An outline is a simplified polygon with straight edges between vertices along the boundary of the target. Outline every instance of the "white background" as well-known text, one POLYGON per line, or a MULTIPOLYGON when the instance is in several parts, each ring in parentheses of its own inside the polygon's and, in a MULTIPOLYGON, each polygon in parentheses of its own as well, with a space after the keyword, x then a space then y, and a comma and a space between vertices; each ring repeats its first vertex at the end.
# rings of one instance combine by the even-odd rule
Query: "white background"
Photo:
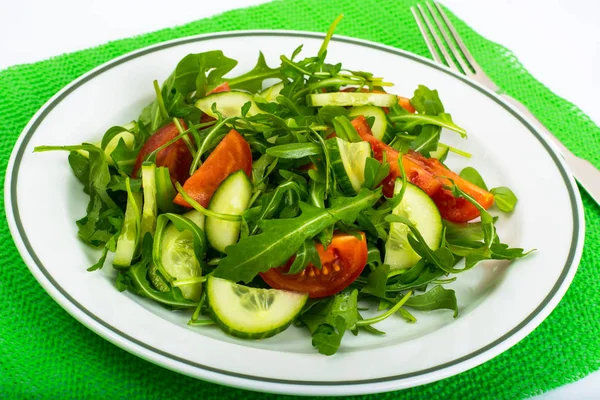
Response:
MULTIPOLYGON (((472 27, 487 38, 503 45, 513 51, 526 68, 538 79, 556 93, 577 105, 596 122, 600 125, 600 110, 597 93, 600 89, 600 25, 597 18, 600 14, 600 0, 444 0, 445 4, 472 27)), ((184 23, 233 9, 263 3, 265 0, 234 0, 222 1, 182 0, 170 3, 170 10, 180 9, 186 12, 165 11, 165 1, 147 0, 143 3, 130 0, 92 0, 85 2, 74 0, 24 0, 16 1, 0 0, 0 70, 15 64, 34 62, 66 52, 83 49, 109 41, 184 23)), ((542 399, 600 399, 600 371, 584 379, 541 396, 542 399)))

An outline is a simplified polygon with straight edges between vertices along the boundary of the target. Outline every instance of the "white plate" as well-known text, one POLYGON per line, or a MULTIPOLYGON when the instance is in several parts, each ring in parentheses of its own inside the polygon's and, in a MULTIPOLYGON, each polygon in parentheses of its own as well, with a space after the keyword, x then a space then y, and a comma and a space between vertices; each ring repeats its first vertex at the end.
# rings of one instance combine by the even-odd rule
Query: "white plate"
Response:
MULTIPOLYGON (((418 322, 412 325, 393 317, 376 326, 389 333, 384 337, 346 334, 340 352, 331 358, 316 354, 307 332, 293 327, 268 341, 245 341, 226 336, 215 328, 187 328, 188 314, 167 311, 147 301, 114 289, 114 272, 109 266, 93 274, 85 271, 96 260, 99 254, 78 242, 74 220, 84 215, 87 199, 70 170, 64 152, 32 154, 35 145, 73 144, 98 140, 106 128, 135 119, 143 106, 153 99, 152 81, 165 79, 181 57, 189 53, 218 49, 241 62, 234 73, 251 69, 261 49, 272 66, 278 64, 280 54, 289 54, 302 43, 305 55, 316 54, 322 40, 322 34, 282 31, 256 31, 211 34, 171 41, 136 51, 104 64, 71 83, 44 105, 29 123, 16 144, 8 167, 5 191, 7 217, 15 242, 28 267, 47 292, 76 319, 109 341, 145 359, 181 373, 219 383, 255 390, 284 393, 340 395, 380 392, 411 387, 448 377, 483 363, 514 345, 543 321, 563 296, 575 273, 582 252, 584 223, 580 197, 574 182, 552 144, 545 140, 521 115, 488 91, 429 60, 384 45, 338 36, 330 43, 328 61, 342 62, 349 69, 369 71, 396 84, 395 92, 409 96, 419 83, 438 89, 445 106, 458 124, 466 128, 471 137, 465 142, 452 133, 444 133, 444 140, 474 154, 469 163, 479 170, 490 186, 509 185, 520 199, 513 215, 502 215, 497 227, 502 239, 513 246, 538 249, 535 254, 510 266, 486 263, 460 276, 451 286, 457 291, 461 314, 455 321, 447 311, 417 313, 418 322)), ((457 169, 468 163, 454 156, 447 162, 457 169)))

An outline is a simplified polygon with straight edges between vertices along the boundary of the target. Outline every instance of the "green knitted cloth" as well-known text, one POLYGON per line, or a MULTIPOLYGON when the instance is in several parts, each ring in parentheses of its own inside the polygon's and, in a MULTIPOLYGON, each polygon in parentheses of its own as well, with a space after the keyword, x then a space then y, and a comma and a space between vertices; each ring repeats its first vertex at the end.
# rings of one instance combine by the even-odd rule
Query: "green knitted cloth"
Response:
MULTIPOLYGON (((22 261, 10 236, 3 208, 0 223, 0 397, 21 398, 121 398, 258 399, 276 397, 226 387, 189 378, 151 364, 114 346, 83 326, 59 307, 36 282, 22 261)), ((343 12, 346 16, 335 33, 379 42, 429 57, 428 51, 409 10, 410 0, 371 0, 353 1, 286 0, 234 11, 185 25, 114 42, 33 64, 12 67, 0 73, 0 178, 3 182, 9 154, 19 134, 36 111, 61 88, 90 69, 125 53, 169 39, 209 32, 249 29, 292 29, 324 32, 336 16, 343 12)), ((596 255, 600 252, 600 208, 583 193, 587 230, 583 257, 574 281, 563 300, 545 322, 524 340, 498 357, 472 370, 442 381, 404 391, 371 396, 377 399, 453 398, 510 399, 532 396, 576 380, 600 368, 600 263, 596 255)), ((531 76, 508 50, 483 38, 453 16, 453 21, 472 53, 492 79, 509 94, 519 99, 574 152, 600 167, 600 129, 574 105, 554 94, 531 76)))

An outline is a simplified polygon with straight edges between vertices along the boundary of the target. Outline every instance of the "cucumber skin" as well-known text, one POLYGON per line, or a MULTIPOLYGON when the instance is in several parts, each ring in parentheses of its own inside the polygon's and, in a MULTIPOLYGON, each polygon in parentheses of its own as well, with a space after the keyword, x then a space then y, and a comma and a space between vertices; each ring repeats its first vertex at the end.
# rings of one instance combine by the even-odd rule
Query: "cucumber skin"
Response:
MULTIPOLYGON (((227 182, 231 179, 234 179, 237 174, 243 174, 246 180, 250 194, 248 197, 250 200, 252 189, 252 184, 242 169, 231 174, 222 182, 214 193, 207 208, 208 210, 215 211, 215 207, 221 196, 222 189, 226 189, 227 182)), ((218 248, 213 244, 216 242, 214 230, 218 228, 213 225, 216 218, 208 217, 205 220, 204 230, 209 244, 212 248, 224 253, 225 248, 218 248)), ((235 244, 239 239, 239 231, 241 228, 241 222, 220 221, 223 223, 232 224, 238 224, 238 239, 233 243, 228 245, 235 244)))
MULTIPOLYGON (((335 175, 338 183, 341 187, 344 193, 351 195, 356 195, 357 192, 352 183, 349 177, 342 159, 341 154, 337 140, 342 140, 338 138, 332 138, 326 140, 326 144, 327 148, 330 153, 331 165, 335 175)), ((363 141, 358 143, 364 143, 363 141)))
POLYGON ((211 305, 210 294, 212 290, 211 285, 213 279, 210 276, 206 283, 206 289, 207 299, 209 306, 210 317, 224 332, 230 335, 241 339, 252 340, 258 340, 271 337, 287 329, 296 319, 306 303, 308 296, 306 296, 303 305, 299 309, 298 313, 291 318, 288 322, 278 327, 262 332, 251 333, 247 332, 243 332, 232 328, 221 321, 211 305))

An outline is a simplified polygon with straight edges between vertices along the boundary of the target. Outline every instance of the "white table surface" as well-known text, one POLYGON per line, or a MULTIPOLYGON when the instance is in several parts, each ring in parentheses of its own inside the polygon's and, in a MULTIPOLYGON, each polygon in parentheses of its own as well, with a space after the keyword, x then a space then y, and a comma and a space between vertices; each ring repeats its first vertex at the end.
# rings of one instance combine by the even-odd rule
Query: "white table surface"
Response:
MULTIPOLYGON (((455 0, 442 1, 472 27, 486 37, 512 50, 526 68, 538 79, 557 94, 576 104, 598 124, 600 124, 600 110, 597 93, 600 89, 600 26, 597 19, 600 14, 600 0, 455 0)), ((109 41, 184 23, 233 9, 262 3, 266 0, 231 0, 225 1, 179 0, 170 4, 186 12, 165 11, 165 1, 149 0, 143 2, 128 0, 91 0, 84 2, 73 0, 22 0, 0 2, 0 70, 15 64, 34 62, 63 53, 83 49, 109 41)), ((577 382, 567 385, 538 397, 540 399, 600 399, 600 371, 577 382)))

